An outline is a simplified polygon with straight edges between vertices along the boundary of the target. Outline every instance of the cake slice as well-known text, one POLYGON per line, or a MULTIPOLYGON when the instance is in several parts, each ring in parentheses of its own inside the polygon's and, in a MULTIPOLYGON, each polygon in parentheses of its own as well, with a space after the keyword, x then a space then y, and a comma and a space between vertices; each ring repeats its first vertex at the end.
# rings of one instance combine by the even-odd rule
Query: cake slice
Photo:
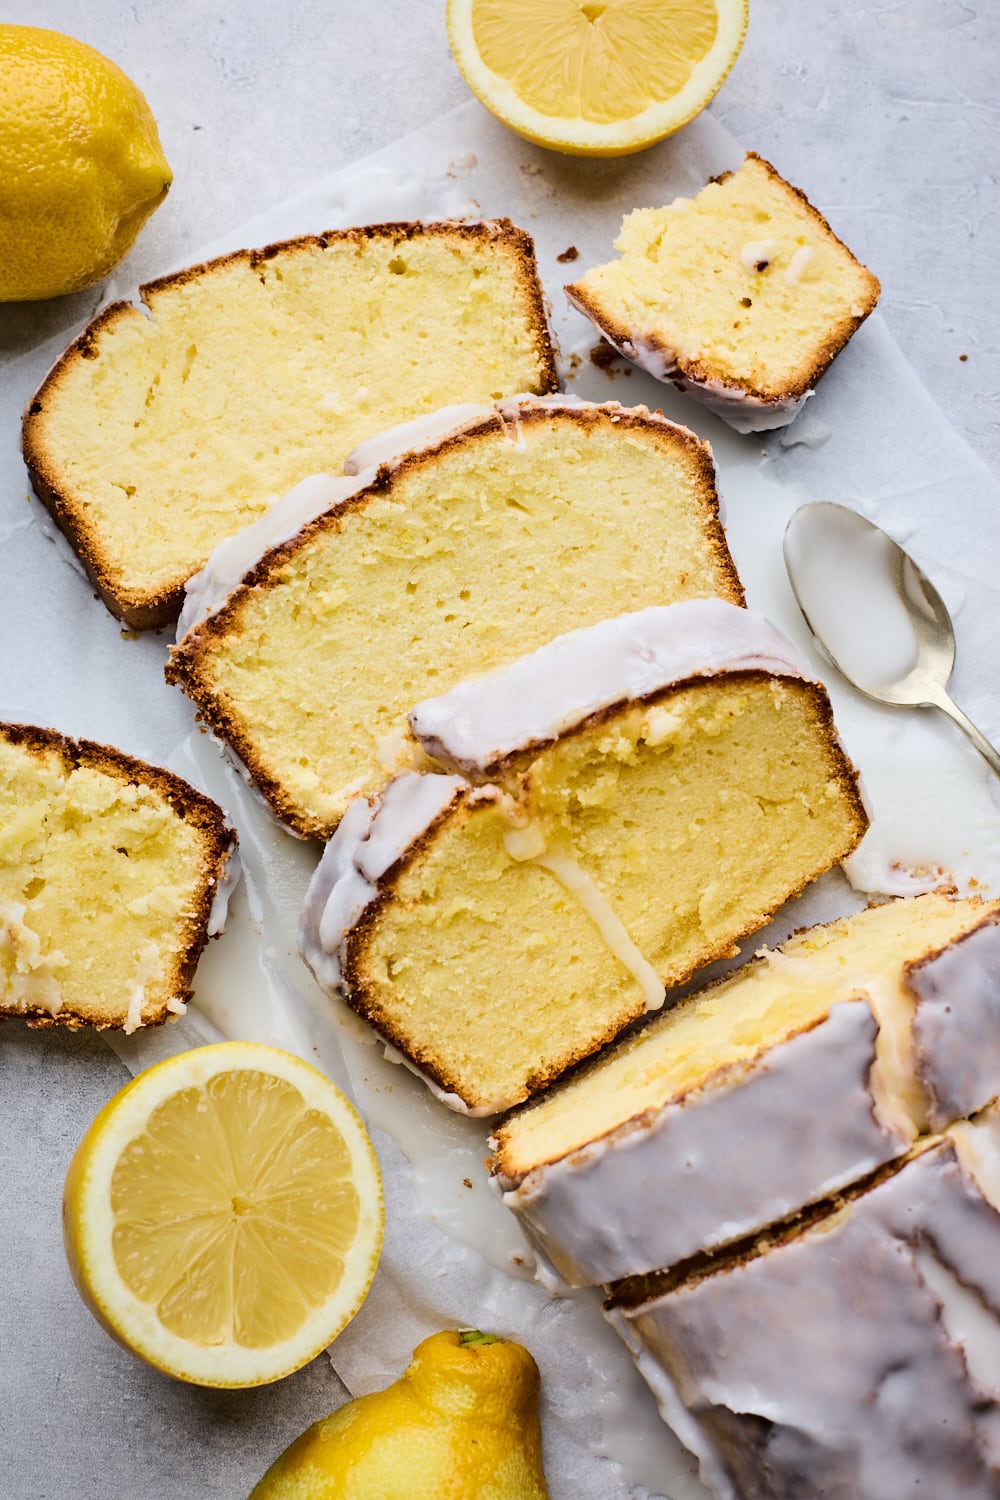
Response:
POLYGON ((622 258, 590 270, 565 292, 615 348, 660 380, 667 380, 702 402, 740 432, 782 427, 793 419, 825 371, 878 301, 880 284, 835 235, 822 215, 767 162, 752 152, 738 171, 721 175, 692 199, 680 198, 663 208, 642 208, 627 216, 615 246, 622 258))
POLYGON ((678 1436, 700 1458, 702 1477, 719 1500, 906 1500, 918 1495, 995 1500, 1000 1487, 1000 1189, 995 1166, 1000 1145, 1000 1123, 992 1113, 976 1123, 920 1142, 910 1157, 802 1220, 720 1255, 619 1285, 606 1308, 678 1436))
POLYGON ((24 455, 35 490, 75 548, 111 612, 136 629, 159 626, 177 617, 185 583, 222 539, 249 525, 298 480, 320 471, 338 471, 356 443, 392 424, 459 400, 487 400, 518 392, 545 393, 558 385, 531 239, 504 219, 479 223, 389 224, 327 232, 223 257, 140 287, 141 306, 119 301, 101 312, 56 365, 28 407, 23 428, 24 455))
POLYGON ((543 1263, 572 1285, 600 1284, 674 1264, 786 1218, 907 1151, 918 1134, 979 1111, 1000 1093, 1000 903, 930 894, 887 903, 804 932, 652 1020, 579 1074, 509 1117, 495 1133, 493 1171, 543 1263))
POLYGON ((404 717, 413 704, 466 678, 506 664, 563 632, 643 605, 714 596, 742 605, 743 595, 720 525, 711 451, 691 433, 647 411, 553 397, 447 411, 363 446, 350 467, 366 466, 351 479, 311 478, 247 533, 224 544, 191 586, 167 675, 196 702, 201 717, 238 757, 283 823, 301 836, 329 837, 353 795, 377 791, 406 750, 404 717))
POLYGON ((718 600, 698 600, 639 612, 561 637, 513 666, 417 706, 409 721, 424 750, 453 774, 403 776, 377 802, 355 804, 331 842, 310 887, 300 936, 304 955, 323 985, 336 988, 457 1108, 484 1115, 507 1109, 542 1088, 664 998, 665 991, 763 925, 778 906, 854 847, 867 827, 853 772, 838 742, 823 687, 805 676, 788 641, 762 618, 718 600))
POLYGON ((229 892, 239 872, 235 835, 219 806, 177 776, 102 745, 69 739, 51 730, 4 723, 0 735, 0 1015, 27 1018, 31 1025, 136 1029, 184 1012, 194 970, 208 937, 222 929, 229 892))

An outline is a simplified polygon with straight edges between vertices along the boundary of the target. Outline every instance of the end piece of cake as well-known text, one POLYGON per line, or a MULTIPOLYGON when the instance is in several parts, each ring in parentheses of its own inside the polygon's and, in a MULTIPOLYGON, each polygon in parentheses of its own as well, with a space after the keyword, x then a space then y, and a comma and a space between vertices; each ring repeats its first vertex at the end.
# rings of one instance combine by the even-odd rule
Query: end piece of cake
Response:
POLYGON ((656 1017, 577 1075, 510 1116, 495 1133, 493 1168, 510 1206, 545 1265, 570 1285, 595 1285, 672 1265, 786 1218, 907 1151, 919 1132, 937 1129, 984 1107, 1000 1093, 1000 904, 931 894, 887 903, 807 931, 656 1017))
POLYGON ((194 970, 208 937, 222 928, 229 891, 239 871, 235 834, 218 806, 179 777, 100 744, 69 739, 51 730, 6 723, 0 730, 0 1014, 27 1019, 31 1025, 135 1029, 183 1012, 194 970))
POLYGON ((405 753, 405 714, 415 703, 468 677, 505 665, 564 632, 643 605, 717 596, 742 605, 743 594, 720 523, 711 452, 692 433, 642 408, 632 410, 553 397, 447 411, 364 445, 357 460, 372 466, 350 479, 311 477, 250 530, 224 544, 191 587, 182 622, 186 632, 172 653, 167 676, 195 701, 201 718, 234 752, 285 825, 302 836, 329 837, 353 796, 377 791, 405 753), (383 463, 401 445, 412 450, 383 463))
POLYGON ((488 401, 514 392, 551 392, 559 388, 531 239, 525 232, 499 219, 477 223, 388 224, 322 233, 223 257, 140 287, 141 307, 120 301, 103 310, 58 362, 28 407, 23 426, 23 452, 35 490, 76 550, 110 611, 137 630, 159 626, 177 617, 186 581, 224 538, 253 523, 275 499, 308 474, 338 470, 355 444, 390 425, 457 400, 488 401))
POLYGON ((1000 1360, 1000 1187, 993 1163, 1000 1148, 1000 1124, 992 1112, 979 1122, 921 1142, 904 1164, 891 1167, 813 1215, 725 1253, 618 1286, 605 1311, 632 1352, 668 1423, 700 1460, 702 1477, 719 1500, 909 1500, 916 1495, 992 1500, 1000 1493, 1000 1360))
POLYGON ((302 951, 322 984, 342 985, 348 999, 456 1108, 487 1115, 513 1106, 612 1039, 623 1026, 662 1003, 665 991, 763 925, 782 903, 854 847, 868 826, 852 770, 837 740, 824 690, 805 675, 786 639, 760 617, 714 599, 650 609, 566 635, 508 668, 416 707, 409 720, 425 752, 462 775, 409 775, 391 783, 381 801, 352 810, 329 845, 311 886, 302 923, 302 951))
POLYGON ((880 284, 835 235, 822 215, 766 161, 750 152, 740 170, 720 176, 692 199, 680 198, 664 208, 642 208, 627 216, 615 246, 622 258, 593 269, 565 289, 568 296, 617 350, 659 379, 672 382, 743 433, 782 427, 793 419, 825 371, 878 301, 880 284))

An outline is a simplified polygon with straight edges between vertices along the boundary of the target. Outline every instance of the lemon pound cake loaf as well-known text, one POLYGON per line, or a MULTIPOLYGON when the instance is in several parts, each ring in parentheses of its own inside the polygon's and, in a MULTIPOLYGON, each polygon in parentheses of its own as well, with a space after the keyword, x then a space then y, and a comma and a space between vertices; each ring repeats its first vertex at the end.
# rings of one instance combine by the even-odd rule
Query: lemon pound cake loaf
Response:
POLYGON ((758 431, 784 426, 793 419, 825 371, 878 301, 879 281, 856 259, 800 191, 785 182, 768 163, 751 152, 740 169, 710 183, 692 199, 680 198, 663 209, 641 208, 626 217, 616 246, 622 258, 589 271, 565 292, 614 347, 645 370, 697 398, 740 432, 758 431))
POLYGON ((457 1108, 488 1115, 516 1104, 610 1040, 629 1022, 663 1003, 664 991, 762 925, 781 903, 854 847, 867 825, 852 770, 836 738, 824 690, 804 676, 787 641, 762 618, 716 599, 651 609, 568 634, 506 669, 417 706, 409 720, 425 751, 456 774, 398 777, 378 801, 353 806, 328 847, 310 887, 301 932, 303 954, 326 989, 342 985, 350 1002, 457 1108))
POLYGON ((912 1500, 916 1495, 992 1500, 1000 1493, 1000 1355, 1000 1187, 995 1168, 1000 1142, 1000 1126, 992 1112, 982 1120, 920 1143, 911 1157, 813 1215, 722 1254, 618 1286, 605 1310, 633 1354, 668 1423, 700 1460, 702 1478, 721 1500, 912 1500))
POLYGON ((143 286, 141 307, 121 301, 104 310, 59 361, 26 410, 23 451, 35 489, 82 559, 110 611, 136 629, 161 625, 177 617, 185 583, 221 540, 255 521, 275 499, 308 474, 338 470, 356 443, 394 423, 458 400, 487 400, 518 392, 546 393, 558 386, 530 237, 505 220, 470 224, 390 224, 330 232, 224 257, 143 286))
POLYGON ((661 1014, 576 1076, 510 1116, 495 1134, 494 1173, 544 1265, 574 1286, 605 1283, 674 1264, 788 1217, 907 1151, 918 1134, 980 1110, 1000 1093, 1000 904, 930 895, 887 903, 801 934, 727 978, 661 1014))
POLYGON ((97 743, 71 740, 51 730, 8 724, 0 726, 0 1015, 27 1018, 32 1025, 135 1029, 183 1012, 194 970, 208 937, 222 928, 229 893, 239 871, 235 836, 220 807, 178 777, 97 743))
POLYGON ((715 595, 740 605, 744 598, 720 525, 711 453, 693 434, 642 408, 632 411, 553 397, 447 411, 363 446, 354 462, 368 466, 351 479, 311 478, 248 532, 222 545, 199 577, 192 581, 167 675, 196 702, 201 717, 238 757, 283 823, 299 835, 329 837, 353 795, 376 790, 407 751, 405 714, 415 703, 472 675, 508 664, 564 631, 603 620, 628 608, 715 595), (386 464, 380 458, 422 441, 423 445, 386 464))

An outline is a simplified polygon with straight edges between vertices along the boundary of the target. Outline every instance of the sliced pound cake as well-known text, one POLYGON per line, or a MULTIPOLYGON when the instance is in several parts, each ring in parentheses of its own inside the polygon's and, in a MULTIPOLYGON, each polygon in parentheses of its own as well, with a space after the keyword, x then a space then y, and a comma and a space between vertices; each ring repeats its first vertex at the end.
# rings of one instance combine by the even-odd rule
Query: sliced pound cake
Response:
POLYGON ((50 730, 6 723, 0 733, 0 1015, 25 1017, 32 1025, 136 1029, 184 1011, 194 971, 208 936, 222 928, 228 894, 237 872, 236 837, 219 806, 178 777, 97 743, 72 740, 50 730))
POLYGON ((299 835, 329 837, 353 795, 378 789, 406 750, 404 717, 413 704, 466 678, 507 664, 565 631, 641 606, 714 596, 742 605, 743 595, 720 524, 711 453, 692 433, 650 412, 551 397, 441 413, 434 439, 423 422, 361 449, 356 462, 373 465, 352 480, 311 478, 247 533, 221 546, 202 575, 192 581, 181 624, 188 630, 172 653, 167 675, 196 702, 201 718, 232 748, 282 821, 299 835), (377 462, 385 453, 423 439, 423 445, 388 463, 377 462))
POLYGON ((304 955, 325 989, 342 986, 349 1000, 457 1108, 484 1115, 511 1107, 610 1040, 629 1022, 662 1004, 665 991, 760 927, 785 900, 854 847, 867 827, 854 776, 835 735, 824 689, 804 675, 788 642, 762 618, 716 599, 650 609, 563 636, 511 667, 416 707, 409 720, 426 753, 459 775, 402 775, 375 804, 355 802, 330 843, 310 888, 300 934, 304 955))
POLYGON ((746 432, 781 427, 792 420, 827 368, 877 302, 880 284, 835 235, 822 215, 767 162, 751 152, 738 172, 724 174, 691 199, 679 198, 665 208, 642 208, 627 216, 615 246, 622 258, 593 269, 565 289, 568 296, 615 348, 660 380, 668 380, 706 405, 738 430, 746 432))
POLYGON ((61 358, 29 405, 23 427, 24 454, 35 489, 77 551, 110 610, 135 629, 161 625, 177 617, 185 583, 222 539, 249 525, 298 480, 319 471, 338 471, 356 443, 394 423, 458 400, 488 400, 518 392, 553 392, 557 379, 530 237, 504 219, 473 224, 388 224, 326 233, 232 254, 141 287, 142 306, 119 302, 104 310, 61 358))
POLYGON ((1000 1150, 1000 1122, 991 1110, 976 1122, 921 1141, 909 1157, 810 1214, 724 1253, 619 1285, 606 1306, 607 1315, 629 1347, 667 1422, 700 1460, 702 1478, 719 1500, 911 1500, 916 1496, 993 1500, 1000 1494, 1000 1183, 995 1166, 1000 1150))
POLYGON ((887 903, 798 935, 725 979, 662 1013, 575 1077, 509 1117, 495 1134, 494 1169, 507 1201, 546 1263, 571 1285, 599 1284, 668 1266, 784 1219, 907 1151, 918 1134, 972 1114, 1000 1094, 1000 904, 931 894, 887 903))

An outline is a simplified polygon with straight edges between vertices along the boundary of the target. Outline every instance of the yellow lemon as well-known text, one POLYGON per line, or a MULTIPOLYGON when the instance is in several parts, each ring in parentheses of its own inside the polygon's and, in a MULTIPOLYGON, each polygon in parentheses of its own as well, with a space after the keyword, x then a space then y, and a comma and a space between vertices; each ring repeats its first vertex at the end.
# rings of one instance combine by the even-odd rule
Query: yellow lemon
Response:
POLYGON ((250 1500, 474 1500, 546 1500, 548 1492, 542 1467, 538 1410, 539 1374, 533 1358, 521 1345, 473 1330, 440 1332, 421 1342, 403 1376, 387 1388, 349 1403, 304 1432, 275 1462, 253 1491, 250 1500))
POLYGON ((0 302, 50 298, 82 289, 106 275, 130 248, 143 224, 167 193, 173 177, 161 149, 155 121, 142 94, 117 66, 88 45, 52 30, 0 23, 0 302))
POLYGON ((179 1054, 140 1074, 106 1105, 85 1135, 68 1170, 64 1198, 64 1234, 70 1269, 89 1310, 120 1343, 163 1372, 192 1383, 226 1387, 254 1386, 277 1379, 305 1365, 339 1333, 363 1302, 377 1265, 383 1229, 382 1184, 373 1148, 356 1110, 323 1074, 290 1054, 254 1043, 225 1043, 179 1054))
POLYGON ((708 104, 726 77, 740 51, 747 28, 748 0, 448 0, 447 21, 451 49, 465 80, 483 104, 510 128, 533 142, 570 154, 610 156, 637 151, 675 132, 708 104))

